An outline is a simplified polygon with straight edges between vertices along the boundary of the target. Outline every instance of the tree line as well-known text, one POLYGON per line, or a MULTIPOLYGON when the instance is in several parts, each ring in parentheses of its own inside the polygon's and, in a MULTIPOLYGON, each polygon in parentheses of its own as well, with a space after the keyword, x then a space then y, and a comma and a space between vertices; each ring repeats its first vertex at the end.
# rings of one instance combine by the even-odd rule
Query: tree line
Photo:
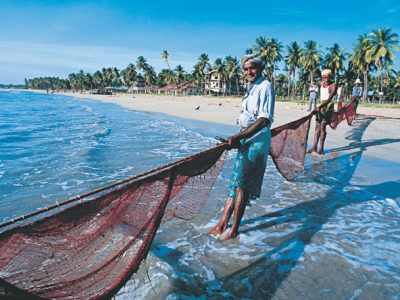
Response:
MULTIPOLYGON (((336 43, 323 52, 315 40, 306 40, 302 45, 295 41, 285 46, 277 38, 258 37, 252 47, 245 50, 245 54, 256 53, 262 56, 265 62, 264 76, 273 82, 277 96, 289 99, 304 99, 312 80, 320 80, 322 69, 328 68, 332 71, 334 80, 343 87, 345 93, 349 94, 356 78, 362 79, 364 90, 363 101, 367 100, 368 91, 375 92, 379 96, 379 102, 385 100, 394 102, 400 100, 400 70, 396 71, 394 65, 395 53, 399 47, 398 35, 389 28, 378 28, 367 34, 359 35, 349 53, 336 43)), ((190 83, 195 83, 200 87, 204 87, 205 76, 207 72, 213 71, 217 73, 222 80, 229 83, 233 80, 237 80, 244 84, 245 82, 238 58, 229 55, 224 58, 218 58, 211 62, 208 55, 204 53, 200 55, 191 72, 186 72, 180 64, 172 70, 169 63, 170 54, 165 49, 161 54, 162 59, 166 62, 166 68, 157 73, 144 56, 139 56, 135 63, 131 63, 124 69, 120 70, 115 67, 103 68, 91 74, 81 70, 77 73, 70 73, 66 79, 61 79, 57 77, 42 77, 24 80, 26 88, 54 90, 78 90, 101 89, 120 86, 130 87, 138 82, 142 82, 146 85, 154 85, 163 86, 171 84, 190 83)))

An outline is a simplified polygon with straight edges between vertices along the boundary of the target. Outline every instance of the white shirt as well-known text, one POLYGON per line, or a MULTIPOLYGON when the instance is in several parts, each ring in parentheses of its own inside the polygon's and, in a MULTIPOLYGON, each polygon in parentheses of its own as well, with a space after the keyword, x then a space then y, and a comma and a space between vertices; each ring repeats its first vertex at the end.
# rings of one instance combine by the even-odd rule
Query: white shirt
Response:
POLYGON ((252 84, 248 87, 245 97, 242 102, 242 111, 238 118, 238 123, 242 128, 246 128, 253 124, 256 120, 262 117, 268 119, 272 125, 274 115, 275 99, 274 90, 272 84, 262 76, 252 84))

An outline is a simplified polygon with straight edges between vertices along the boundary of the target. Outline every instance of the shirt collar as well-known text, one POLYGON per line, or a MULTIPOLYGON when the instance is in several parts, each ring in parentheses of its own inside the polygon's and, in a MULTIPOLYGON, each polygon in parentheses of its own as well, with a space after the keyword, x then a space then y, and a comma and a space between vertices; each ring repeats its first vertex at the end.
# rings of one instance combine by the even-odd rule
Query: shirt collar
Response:
POLYGON ((246 95, 249 95, 250 94, 252 90, 255 85, 260 83, 265 80, 264 76, 262 74, 258 79, 251 84, 249 84, 247 88, 246 95))

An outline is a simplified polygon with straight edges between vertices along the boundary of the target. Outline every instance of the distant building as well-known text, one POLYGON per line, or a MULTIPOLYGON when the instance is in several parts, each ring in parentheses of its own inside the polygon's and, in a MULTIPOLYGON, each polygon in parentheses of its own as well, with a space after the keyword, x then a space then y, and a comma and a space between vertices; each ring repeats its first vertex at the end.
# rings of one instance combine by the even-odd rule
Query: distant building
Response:
POLYGON ((183 83, 185 84, 175 85, 167 85, 159 89, 158 92, 159 94, 178 95, 200 95, 201 93, 201 88, 196 85, 193 83, 183 83))
POLYGON ((149 86, 145 86, 142 88, 144 93, 151 94, 155 94, 159 92, 160 87, 156 85, 147 85, 149 86))
POLYGON ((214 70, 205 74, 204 93, 208 95, 235 95, 240 94, 243 89, 240 82, 238 75, 237 75, 230 79, 222 80, 222 76, 217 73, 218 72, 214 71, 214 70))
POLYGON ((143 77, 142 76, 138 76, 136 80, 137 81, 134 81, 130 88, 129 87, 128 92, 133 93, 141 93, 145 92, 144 89, 145 85, 145 81, 143 77))
POLYGON ((179 92, 183 95, 200 95, 201 93, 201 88, 196 85, 197 84, 191 83, 188 83, 180 85, 179 90, 179 92))

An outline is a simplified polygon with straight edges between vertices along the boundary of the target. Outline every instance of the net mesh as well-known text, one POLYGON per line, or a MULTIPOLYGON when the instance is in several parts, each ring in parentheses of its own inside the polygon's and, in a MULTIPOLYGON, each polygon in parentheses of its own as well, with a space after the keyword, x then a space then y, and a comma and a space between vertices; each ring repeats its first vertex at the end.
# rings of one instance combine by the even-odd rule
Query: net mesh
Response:
MULTIPOLYGON (((211 188, 223 165, 223 151, 228 147, 225 143, 174 163, 147 172, 131 181, 127 181, 112 190, 107 191, 93 199, 82 202, 52 215, 26 225, 12 228, 0 234, 0 298, 15 299, 40 298, 67 299, 83 299, 108 298, 115 294, 137 270, 146 257, 155 234, 161 223, 174 218, 191 219, 199 213, 206 200, 211 188)), ((312 114, 305 117, 273 129, 270 154, 279 172, 288 180, 293 179, 303 171, 308 136, 312 114)), ((335 112, 331 125, 333 129, 345 118, 350 125, 356 112, 353 102, 335 112)))
POLYGON ((221 169, 223 162, 220 158, 224 148, 217 147, 203 154, 197 155, 178 165, 134 181, 91 200, 83 202, 51 216, 27 225, 9 230, 0 235, 0 295, 12 298, 17 298, 24 291, 35 297, 61 299, 89 299, 112 296, 126 282, 137 269, 147 254, 152 240, 161 222, 174 218, 190 219, 197 214, 203 205, 212 186, 221 169))
POLYGON ((334 112, 333 113, 330 125, 331 128, 334 129, 345 119, 347 120, 348 125, 351 125, 355 117, 356 113, 356 105, 354 101, 350 102, 344 106, 343 107, 342 102, 338 102, 338 110, 334 112))
POLYGON ((312 115, 307 116, 276 128, 272 129, 272 137, 270 149, 270 154, 278 170, 286 180, 292 180, 299 175, 304 168, 304 163, 308 136, 312 115))

